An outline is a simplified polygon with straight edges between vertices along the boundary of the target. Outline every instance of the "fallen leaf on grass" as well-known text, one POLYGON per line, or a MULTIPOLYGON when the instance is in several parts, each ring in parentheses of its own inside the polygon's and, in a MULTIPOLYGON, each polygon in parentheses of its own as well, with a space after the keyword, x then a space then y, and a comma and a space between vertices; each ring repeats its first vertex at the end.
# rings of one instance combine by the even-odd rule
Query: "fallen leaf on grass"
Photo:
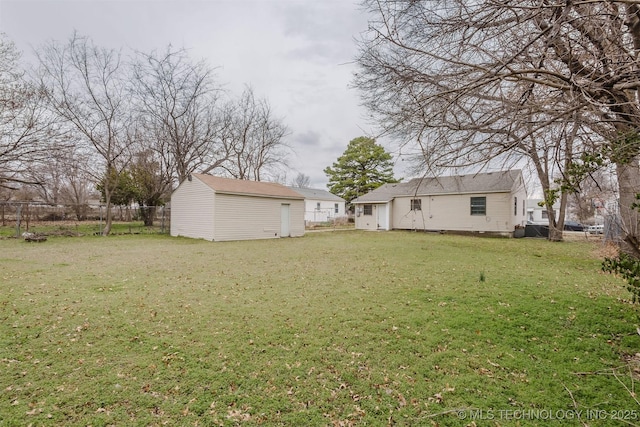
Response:
POLYGON ((244 412, 241 410, 229 410, 228 413, 227 418, 236 421, 248 421, 251 419, 251 415, 248 413, 244 412))
POLYGON ((399 406, 399 407, 403 407, 406 406, 407 402, 404 396, 400 393, 398 394, 399 406))
POLYGON ((428 400, 434 402, 438 404, 441 404, 443 401, 444 400, 442 395, 439 393, 437 393, 433 396, 428 398, 428 400))

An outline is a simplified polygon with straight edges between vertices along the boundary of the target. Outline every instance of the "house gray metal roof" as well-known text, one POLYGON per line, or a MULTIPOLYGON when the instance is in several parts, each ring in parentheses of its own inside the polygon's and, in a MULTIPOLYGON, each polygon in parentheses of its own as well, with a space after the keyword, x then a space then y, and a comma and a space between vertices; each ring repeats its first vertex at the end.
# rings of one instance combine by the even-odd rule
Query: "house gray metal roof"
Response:
POLYGON ((406 183, 386 184, 356 199, 351 203, 386 203, 399 196, 409 196, 414 195, 418 196, 454 194, 510 192, 516 185, 520 185, 521 170, 504 171, 453 176, 415 178, 406 183))
POLYGON ((307 188, 293 187, 288 187, 298 193, 302 195, 305 199, 316 200, 342 202, 346 201, 344 199, 331 193, 328 191, 320 189, 307 188))

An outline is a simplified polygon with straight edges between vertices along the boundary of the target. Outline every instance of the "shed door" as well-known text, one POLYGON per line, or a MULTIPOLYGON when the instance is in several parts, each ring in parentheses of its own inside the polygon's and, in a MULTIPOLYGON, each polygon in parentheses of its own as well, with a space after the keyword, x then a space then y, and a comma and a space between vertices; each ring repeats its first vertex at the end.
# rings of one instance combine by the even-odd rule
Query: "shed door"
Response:
POLYGON ((281 228, 280 237, 290 237, 290 204, 281 204, 281 228))
POLYGON ((387 212, 386 205, 381 204, 376 206, 377 208, 377 228, 380 229, 386 229, 387 227, 387 212))

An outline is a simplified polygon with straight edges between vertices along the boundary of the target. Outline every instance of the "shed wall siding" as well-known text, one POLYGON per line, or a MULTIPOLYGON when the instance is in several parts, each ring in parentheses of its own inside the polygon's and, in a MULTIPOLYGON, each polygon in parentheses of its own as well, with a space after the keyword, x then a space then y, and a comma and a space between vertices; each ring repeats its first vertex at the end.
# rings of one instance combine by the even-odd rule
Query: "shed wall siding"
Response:
POLYGON ((305 228, 304 215, 305 211, 304 200, 281 200, 280 204, 286 203, 290 203, 290 237, 299 237, 304 236, 305 232, 305 228))
POLYGON ((214 223, 213 219, 215 202, 215 192, 209 187, 197 179, 193 179, 193 181, 184 181, 172 195, 171 200, 171 223, 170 230, 172 236, 180 236, 210 240, 214 240, 214 223))
POLYGON ((219 241, 279 238, 281 226, 281 204, 290 204, 290 235, 294 237, 304 235, 304 200, 296 200, 223 194, 217 194, 216 199, 215 213, 216 225, 214 240, 219 241))
POLYGON ((396 197, 393 202, 392 217, 392 229, 444 230, 479 232, 512 232, 514 227, 513 209, 512 205, 513 199, 510 193, 487 193, 485 194, 441 195, 414 197, 396 197), (470 197, 486 197, 486 215, 470 215, 470 197), (411 210, 411 202, 413 198, 421 199, 421 210, 411 210))

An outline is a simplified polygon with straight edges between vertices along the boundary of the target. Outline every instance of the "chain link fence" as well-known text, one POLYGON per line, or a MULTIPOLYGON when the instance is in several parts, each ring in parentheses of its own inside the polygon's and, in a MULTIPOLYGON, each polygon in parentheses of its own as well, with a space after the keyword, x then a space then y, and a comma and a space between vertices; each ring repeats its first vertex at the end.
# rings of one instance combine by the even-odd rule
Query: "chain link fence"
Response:
MULTIPOLYGON (((45 235, 86 235, 90 234, 101 235, 106 225, 107 210, 105 206, 100 204, 70 205, 57 205, 35 202, 0 202, 0 237, 19 237, 26 233, 45 235)), ((111 234, 140 234, 145 233, 170 234, 170 208, 166 206, 141 207, 137 206, 115 206, 111 208, 112 220, 111 234)))

